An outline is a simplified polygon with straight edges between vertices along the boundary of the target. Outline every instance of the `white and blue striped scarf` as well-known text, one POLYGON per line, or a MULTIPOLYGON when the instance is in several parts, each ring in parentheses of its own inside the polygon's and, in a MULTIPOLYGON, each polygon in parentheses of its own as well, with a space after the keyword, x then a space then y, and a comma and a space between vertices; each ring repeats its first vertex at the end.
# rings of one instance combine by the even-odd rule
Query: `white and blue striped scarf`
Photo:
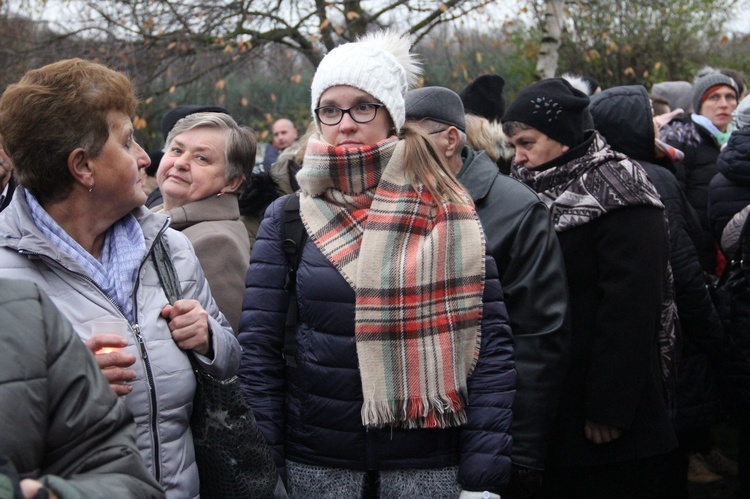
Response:
POLYGON ((146 245, 142 229, 132 214, 128 214, 113 224, 106 234, 100 259, 96 259, 71 237, 44 209, 30 192, 26 191, 26 198, 30 208, 31 216, 36 226, 53 245, 70 256, 81 265, 96 285, 115 303, 130 322, 134 320, 132 298, 137 271, 146 254, 146 245))

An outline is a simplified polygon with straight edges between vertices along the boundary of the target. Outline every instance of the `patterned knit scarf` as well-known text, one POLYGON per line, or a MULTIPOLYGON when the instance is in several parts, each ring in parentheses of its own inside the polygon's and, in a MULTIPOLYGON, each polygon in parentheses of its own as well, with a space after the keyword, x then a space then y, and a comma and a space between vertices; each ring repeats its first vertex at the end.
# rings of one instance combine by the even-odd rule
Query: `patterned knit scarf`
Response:
POLYGON ((549 207, 556 232, 561 232, 589 222, 612 210, 628 206, 649 205, 664 209, 659 196, 642 167, 622 154, 611 149, 596 131, 593 140, 586 153, 566 164, 540 171, 532 171, 513 164, 513 174, 535 190, 549 207))
MULTIPOLYGON (((562 232, 592 221, 610 211, 631 206, 652 206, 664 209, 659 196, 642 167, 622 154, 611 149, 597 131, 585 154, 565 164, 540 171, 530 171, 513 163, 513 175, 537 191, 549 208, 556 232, 562 232)), ((658 336, 662 374, 668 403, 673 411, 676 361, 675 351, 678 323, 671 266, 668 264, 665 270, 665 296, 662 304, 661 327, 658 336)))
POLYGON ((443 428, 465 423, 466 382, 478 359, 484 282, 484 238, 473 206, 436 201, 422 186, 412 186, 406 178, 403 161, 404 143, 392 138, 375 145, 352 149, 336 148, 314 136, 308 144, 302 170, 296 175, 301 188, 301 215, 310 238, 356 292, 355 335, 364 399, 361 416, 364 425, 377 427, 391 425, 409 428, 443 428))

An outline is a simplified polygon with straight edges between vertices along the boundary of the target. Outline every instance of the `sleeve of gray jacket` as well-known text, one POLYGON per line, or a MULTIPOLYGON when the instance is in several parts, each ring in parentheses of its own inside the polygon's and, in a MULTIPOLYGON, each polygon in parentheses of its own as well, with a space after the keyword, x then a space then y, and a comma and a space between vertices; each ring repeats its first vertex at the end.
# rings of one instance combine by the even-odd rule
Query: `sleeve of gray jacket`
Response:
MULTIPOLYGON (((33 285, 14 281, 15 293, 25 295, 16 304, 22 304, 17 312, 24 320, 15 322, 24 327, 16 332, 26 337, 24 351, 14 351, 28 363, 34 363, 45 371, 47 386, 42 391, 31 379, 25 391, 26 395, 14 400, 15 409, 24 403, 33 414, 44 411, 46 418, 24 418, 16 423, 28 429, 16 428, 27 445, 17 446, 17 465, 20 475, 37 479, 56 492, 60 498, 111 497, 154 498, 165 496, 145 466, 135 444, 135 423, 123 403, 110 389, 93 356, 73 331, 69 323, 57 310, 50 300, 33 285), (35 466, 33 471, 24 467, 35 466)), ((5 320, 4 324, 9 328, 14 322, 5 320)), ((7 310, 7 301, 2 307, 7 310)))
POLYGON ((733 217, 727 224, 722 233, 721 242, 722 249, 727 257, 731 259, 737 251, 740 243, 739 241, 743 227, 750 211, 750 204, 733 216, 733 217))
POLYGON ((504 256, 496 256, 514 338, 517 379, 512 428, 514 442, 511 459, 514 464, 536 469, 544 469, 549 437, 567 364, 570 337, 567 325, 568 292, 563 256, 546 206, 540 201, 528 207, 521 218, 510 247, 503 250, 504 256))

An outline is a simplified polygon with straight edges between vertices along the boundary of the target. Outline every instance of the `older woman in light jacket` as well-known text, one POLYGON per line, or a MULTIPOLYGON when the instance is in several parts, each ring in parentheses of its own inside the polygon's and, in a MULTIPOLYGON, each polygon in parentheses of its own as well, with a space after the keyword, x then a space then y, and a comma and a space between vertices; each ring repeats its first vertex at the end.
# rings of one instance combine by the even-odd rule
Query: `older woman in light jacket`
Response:
POLYGON ((187 354, 191 353, 203 370, 223 380, 235 373, 239 363, 240 348, 229 325, 217 307, 193 248, 185 236, 169 228, 169 220, 142 207, 145 199, 140 171, 149 165, 149 156, 135 141, 132 120, 136 105, 132 84, 126 76, 101 65, 75 58, 30 71, 17 83, 8 87, 0 100, 0 132, 21 186, 17 189, 9 207, 0 214, 0 276, 34 281, 46 292, 93 352, 112 389, 122 396, 135 418, 139 453, 170 499, 198 497, 199 479, 189 424, 196 379, 187 354), (151 252, 159 237, 167 243, 180 281, 184 298, 170 305, 160 284, 151 252), (95 325, 114 320, 125 323, 124 338, 106 333, 94 334, 95 325), (104 348, 120 348, 106 354, 104 348))

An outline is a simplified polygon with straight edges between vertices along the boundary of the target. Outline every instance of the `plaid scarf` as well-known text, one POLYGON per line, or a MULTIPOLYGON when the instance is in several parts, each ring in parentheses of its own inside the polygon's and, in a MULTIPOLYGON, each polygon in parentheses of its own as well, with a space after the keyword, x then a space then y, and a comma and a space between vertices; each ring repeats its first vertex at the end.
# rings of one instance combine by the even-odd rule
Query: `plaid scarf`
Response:
MULTIPOLYGON (((611 149, 599 132, 595 133, 585 154, 565 164, 539 171, 527 170, 515 164, 512 165, 512 174, 537 191, 549 208, 556 232, 562 232, 589 222, 613 210, 630 206, 652 206, 664 209, 658 193, 641 166, 624 155, 611 149)), ((665 291, 661 313, 661 327, 657 336, 660 354, 661 373, 670 410, 674 412, 674 391, 676 387, 676 356, 675 349, 679 328, 676 304, 674 298, 674 285, 671 266, 668 262, 664 273, 665 291)))
POLYGON ((411 428, 443 428, 463 424, 466 420, 467 379, 478 359, 484 282, 484 239, 476 213, 471 205, 436 201, 422 185, 412 186, 406 178, 403 161, 404 143, 392 138, 377 144, 354 149, 336 148, 314 136, 308 144, 302 168, 297 177, 301 190, 301 215, 310 238, 356 292, 355 335, 364 399, 361 416, 364 425, 377 427, 389 425, 411 428))

